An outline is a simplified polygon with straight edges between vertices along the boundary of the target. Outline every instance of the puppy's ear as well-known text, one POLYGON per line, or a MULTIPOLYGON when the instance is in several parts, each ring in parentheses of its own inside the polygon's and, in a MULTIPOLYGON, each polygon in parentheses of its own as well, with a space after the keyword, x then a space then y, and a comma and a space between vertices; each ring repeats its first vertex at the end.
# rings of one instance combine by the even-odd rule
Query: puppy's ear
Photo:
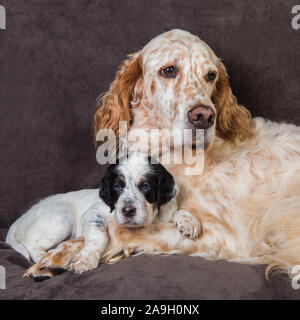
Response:
POLYGON ((110 207, 111 211, 113 211, 115 207, 115 204, 117 200, 116 195, 113 191, 113 183, 116 176, 115 171, 115 165, 114 164, 109 166, 104 176, 103 176, 99 192, 99 195, 106 205, 110 207))
POLYGON ((176 195, 177 191, 173 176, 160 164, 156 164, 156 169, 159 175, 158 181, 157 196, 157 205, 159 211, 160 207, 168 202, 176 195))

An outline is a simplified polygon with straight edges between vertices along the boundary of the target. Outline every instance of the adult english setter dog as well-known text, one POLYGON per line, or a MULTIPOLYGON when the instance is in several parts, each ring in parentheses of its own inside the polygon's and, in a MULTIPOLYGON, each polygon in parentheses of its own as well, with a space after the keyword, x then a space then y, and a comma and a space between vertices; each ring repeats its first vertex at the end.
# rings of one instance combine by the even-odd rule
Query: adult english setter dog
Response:
MULTIPOLYGON (((224 259, 237 262, 256 264, 267 264, 267 272, 274 267, 280 270, 291 273, 294 265, 300 264, 300 128, 291 124, 273 122, 262 118, 251 118, 249 111, 238 103, 230 88, 226 69, 220 60, 208 46, 196 36, 181 30, 172 30, 154 38, 141 50, 131 55, 123 62, 109 90, 101 99, 94 118, 95 132, 108 127, 117 133, 119 121, 127 121, 130 132, 139 128, 147 130, 164 128, 181 130, 198 128, 204 130, 204 169, 201 175, 188 176, 184 173, 189 164, 171 164, 166 168, 171 172, 179 186, 178 207, 193 214, 201 224, 202 234, 195 240, 184 238, 172 224, 153 225, 133 232, 114 225, 109 228, 113 239, 110 250, 112 254, 135 250, 150 253, 161 253, 165 254, 180 253, 204 257, 208 259, 224 259)), ((175 138, 172 147, 176 150, 176 142, 181 139, 175 138)), ((192 136, 197 143, 197 134, 192 136)))
MULTIPOLYGON (((175 154, 183 140, 182 136, 186 128, 192 131, 193 144, 197 146, 199 141, 203 143, 202 155, 204 159, 204 166, 201 175, 186 175, 186 169, 198 164, 188 164, 184 156, 181 164, 172 162, 166 167, 173 176, 179 188, 179 193, 176 197, 178 208, 192 214, 199 222, 194 233, 197 237, 190 239, 181 234, 173 223, 162 222, 135 229, 126 228, 115 223, 108 223, 110 240, 102 257, 110 261, 116 261, 135 252, 170 254, 179 253, 204 257, 208 259, 224 259, 237 262, 268 265, 267 272, 273 267, 292 274, 294 265, 300 264, 300 128, 291 124, 273 122, 260 118, 251 118, 250 112, 238 103, 230 88, 226 69, 220 60, 208 46, 196 36, 181 30, 172 30, 154 38, 141 50, 131 55, 123 62, 109 90, 99 101, 99 105, 94 118, 95 135, 103 129, 109 129, 119 135, 119 124, 122 120, 127 123, 129 137, 138 128, 150 133, 151 129, 176 129, 176 133, 167 149, 175 154), (199 136, 196 129, 202 129, 203 135, 199 136)), ((141 136, 133 147, 143 147, 147 145, 141 136)), ((164 155, 164 136, 159 149, 159 156, 164 155)), ((76 246, 84 246, 84 241, 74 241, 76 246)), ((94 268, 87 265, 85 270, 94 268)))

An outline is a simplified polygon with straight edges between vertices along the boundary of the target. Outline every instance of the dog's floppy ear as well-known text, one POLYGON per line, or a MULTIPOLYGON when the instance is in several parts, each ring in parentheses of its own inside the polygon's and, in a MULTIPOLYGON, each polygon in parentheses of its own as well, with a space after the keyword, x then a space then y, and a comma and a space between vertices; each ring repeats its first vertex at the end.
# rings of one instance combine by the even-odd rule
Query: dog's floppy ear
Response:
POLYGON ((131 102, 137 103, 141 98, 143 86, 143 75, 141 58, 139 52, 136 53, 130 54, 128 59, 123 62, 116 74, 116 79, 111 83, 109 91, 102 96, 98 101, 97 110, 94 116, 94 134, 95 144, 97 143, 96 138, 98 131, 102 129, 111 129, 118 137, 119 129, 119 121, 126 121, 128 129, 129 127, 131 119, 131 102))
POLYGON ((113 184, 116 176, 115 169, 116 165, 114 164, 109 166, 104 176, 103 176, 99 192, 99 195, 106 205, 110 207, 111 211, 113 211, 114 210, 117 199, 115 192, 113 190, 113 184))
POLYGON ((215 89, 212 96, 212 101, 214 102, 217 112, 217 132, 218 136, 219 136, 227 141, 234 143, 238 140, 242 141, 246 139, 254 136, 254 134, 250 112, 245 108, 237 103, 237 99, 232 93, 231 89, 229 85, 228 76, 225 68, 223 64, 219 60, 218 65, 218 78, 215 89))
POLYGON ((158 177, 157 198, 157 207, 159 211, 160 207, 168 202, 176 195, 177 191, 175 182, 173 176, 160 164, 156 164, 156 169, 159 176, 158 177))

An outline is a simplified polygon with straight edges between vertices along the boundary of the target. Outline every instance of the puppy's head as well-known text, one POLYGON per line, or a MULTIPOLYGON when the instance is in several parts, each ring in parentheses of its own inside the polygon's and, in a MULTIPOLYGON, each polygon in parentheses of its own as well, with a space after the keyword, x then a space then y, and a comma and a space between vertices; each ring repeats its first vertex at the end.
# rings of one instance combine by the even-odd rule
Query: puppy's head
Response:
POLYGON ((118 224, 130 227, 139 227, 151 224, 159 211, 160 207, 170 201, 176 194, 176 186, 173 178, 167 170, 157 162, 155 164, 153 159, 141 153, 133 153, 126 159, 120 159, 117 164, 110 165, 107 170, 102 180, 102 184, 100 190, 100 198, 110 207, 111 211, 115 210, 115 219, 118 224))

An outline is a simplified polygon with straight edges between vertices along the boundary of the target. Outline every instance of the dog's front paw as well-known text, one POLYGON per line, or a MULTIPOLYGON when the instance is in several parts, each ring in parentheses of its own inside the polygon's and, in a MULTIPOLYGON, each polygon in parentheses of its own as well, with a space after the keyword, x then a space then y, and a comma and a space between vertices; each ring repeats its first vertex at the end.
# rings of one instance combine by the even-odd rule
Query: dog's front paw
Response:
POLYGON ((84 245, 84 237, 80 237, 71 240, 67 240, 59 244, 55 249, 49 250, 47 254, 42 258, 39 264, 41 268, 60 269, 68 270, 74 258, 83 247, 84 245))
POLYGON ((192 239, 197 238, 201 233, 201 225, 199 221, 191 214, 187 211, 183 210, 178 210, 175 214, 173 219, 178 229, 183 235, 188 237, 192 239))
POLYGON ((34 279, 34 280, 39 282, 53 277, 55 275, 53 271, 47 268, 40 269, 41 265, 38 263, 30 267, 23 275, 23 277, 25 277, 29 279, 34 279))
POLYGON ((81 273, 95 269, 99 266, 100 256, 98 252, 89 251, 81 250, 76 256, 71 266, 71 270, 72 270, 77 273, 81 273))
POLYGON ((80 237, 75 239, 65 241, 58 245, 55 249, 49 250, 47 254, 37 263, 32 266, 25 272, 23 276, 28 278, 32 278, 37 281, 41 281, 48 278, 51 278, 56 275, 59 274, 65 270, 68 270, 73 260, 73 258, 81 249, 84 245, 84 237, 80 237))

